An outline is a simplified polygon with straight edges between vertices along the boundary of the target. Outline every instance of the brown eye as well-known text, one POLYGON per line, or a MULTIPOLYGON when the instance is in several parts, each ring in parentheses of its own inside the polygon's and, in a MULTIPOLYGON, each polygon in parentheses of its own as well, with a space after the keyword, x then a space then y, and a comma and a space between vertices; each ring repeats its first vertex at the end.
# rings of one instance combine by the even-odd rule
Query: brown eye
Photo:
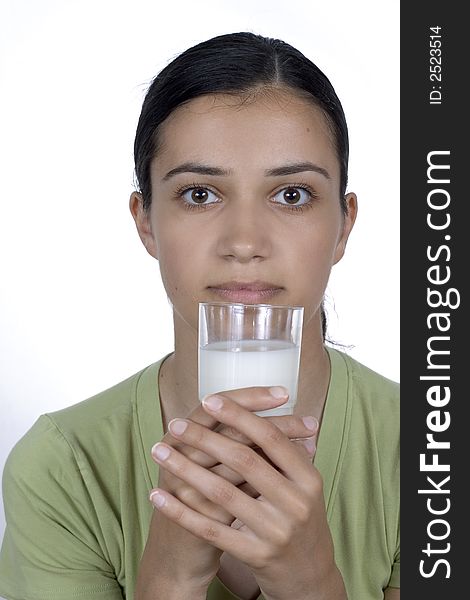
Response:
POLYGON ((283 189, 276 193, 274 197, 274 201, 278 204, 285 205, 302 206, 311 203, 315 195, 307 189, 297 186, 290 186, 283 189))
POLYGON ((178 196, 180 196, 188 206, 202 206, 214 204, 220 202, 220 200, 214 192, 207 188, 198 186, 192 186, 194 187, 189 187, 178 192, 178 196))
POLYGON ((295 204, 299 202, 301 198, 300 194, 298 189, 294 188, 287 188, 284 192, 283 196, 285 201, 290 204, 295 204))
POLYGON ((206 202, 208 198, 208 191, 203 188, 194 188, 191 193, 191 200, 196 203, 201 204, 206 202))

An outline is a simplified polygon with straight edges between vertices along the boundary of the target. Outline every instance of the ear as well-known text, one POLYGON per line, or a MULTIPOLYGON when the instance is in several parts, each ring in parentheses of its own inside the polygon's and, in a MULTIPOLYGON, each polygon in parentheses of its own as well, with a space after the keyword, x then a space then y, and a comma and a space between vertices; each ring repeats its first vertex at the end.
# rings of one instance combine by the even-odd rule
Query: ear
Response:
POLYGON ((158 260, 157 245, 151 225, 151 211, 144 208, 142 194, 138 192, 133 192, 130 197, 129 208, 135 222, 138 233, 142 242, 149 254, 158 260))
POLYGON ((347 212, 343 217, 343 224, 340 238, 339 239, 335 251, 333 264, 336 264, 343 257, 349 236, 356 220, 358 207, 356 194, 352 193, 348 193, 345 197, 347 212))

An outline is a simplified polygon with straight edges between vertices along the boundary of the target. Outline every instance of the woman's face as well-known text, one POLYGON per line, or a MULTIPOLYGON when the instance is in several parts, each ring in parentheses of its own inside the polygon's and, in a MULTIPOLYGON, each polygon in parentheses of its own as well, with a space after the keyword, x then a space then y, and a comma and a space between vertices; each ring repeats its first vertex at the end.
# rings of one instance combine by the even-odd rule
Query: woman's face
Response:
POLYGON ((159 152, 151 164, 152 202, 149 212, 143 211, 138 193, 131 196, 131 208, 142 239, 149 253, 159 260, 163 282, 176 314, 192 327, 197 329, 197 303, 201 301, 229 301, 256 303, 301 305, 305 307, 305 324, 317 317, 332 266, 341 258, 356 215, 356 199, 354 194, 347 195, 348 215, 343 216, 340 203, 339 164, 325 119, 320 110, 307 101, 287 92, 277 91, 269 94, 264 93, 243 103, 241 97, 209 95, 195 99, 175 110, 162 125, 159 152))

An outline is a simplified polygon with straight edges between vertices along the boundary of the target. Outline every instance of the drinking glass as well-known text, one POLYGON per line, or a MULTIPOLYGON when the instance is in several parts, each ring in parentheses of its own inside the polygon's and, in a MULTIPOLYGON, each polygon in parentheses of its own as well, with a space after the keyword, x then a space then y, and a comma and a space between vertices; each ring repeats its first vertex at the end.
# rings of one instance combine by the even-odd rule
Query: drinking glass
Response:
POLYGON ((199 319, 198 334, 199 338, 198 367, 199 399, 207 395, 227 390, 256 386, 284 386, 289 392, 288 402, 280 407, 256 412, 262 416, 293 414, 297 396, 303 317, 303 307, 259 304, 249 304, 214 302, 199 303, 199 319))

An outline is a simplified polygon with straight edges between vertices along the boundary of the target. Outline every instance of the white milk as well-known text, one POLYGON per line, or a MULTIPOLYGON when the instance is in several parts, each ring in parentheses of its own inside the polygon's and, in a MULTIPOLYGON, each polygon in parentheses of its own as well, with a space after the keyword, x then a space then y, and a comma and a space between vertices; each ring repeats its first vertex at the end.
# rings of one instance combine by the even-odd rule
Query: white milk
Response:
POLYGON ((289 392, 289 399, 287 403, 278 408, 261 411, 255 413, 265 416, 273 415, 292 414, 297 395, 298 372, 300 357, 300 346, 280 340, 244 340, 237 342, 217 342, 208 344, 199 350, 199 398, 202 399, 205 395, 227 390, 255 386, 272 386, 281 385, 287 388, 289 392))

